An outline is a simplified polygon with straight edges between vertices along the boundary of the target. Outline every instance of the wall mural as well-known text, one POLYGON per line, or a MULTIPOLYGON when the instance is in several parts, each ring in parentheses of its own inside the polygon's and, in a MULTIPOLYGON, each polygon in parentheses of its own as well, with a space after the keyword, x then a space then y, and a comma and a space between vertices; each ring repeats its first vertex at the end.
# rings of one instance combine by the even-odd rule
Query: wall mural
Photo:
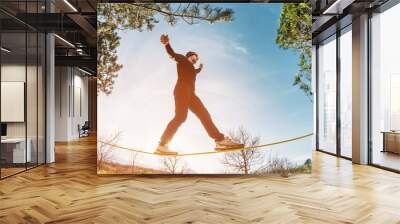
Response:
POLYGON ((256 4, 155 3, 100 3, 98 10, 98 174, 280 174, 284 176, 311 171, 311 147, 313 116, 311 80, 311 7, 307 4, 256 4))

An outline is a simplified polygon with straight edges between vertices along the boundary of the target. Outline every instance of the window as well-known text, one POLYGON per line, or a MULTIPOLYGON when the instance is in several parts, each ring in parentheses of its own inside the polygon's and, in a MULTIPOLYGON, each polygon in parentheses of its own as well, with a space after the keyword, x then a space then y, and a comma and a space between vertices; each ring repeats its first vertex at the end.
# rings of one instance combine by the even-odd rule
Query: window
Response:
POLYGON ((400 34, 396 28, 400 19, 400 3, 381 13, 374 14, 371 20, 371 85, 370 118, 372 122, 370 129, 372 142, 371 157, 373 164, 396 170, 400 170, 400 103, 400 67, 399 58, 400 46, 399 42, 400 38, 400 34))
POLYGON ((1 83, 0 87, 1 91, 1 104, 0 108, 1 114, 1 123, 4 129, 0 146, 1 153, 1 178, 26 170, 26 162, 30 163, 32 154, 31 141, 27 139, 27 131, 26 106, 25 102, 26 96, 26 77, 27 73, 26 60, 27 56, 26 47, 26 32, 10 32, 8 33, 2 32, 1 37, 1 47, 8 50, 2 50, 1 55, 1 75, 0 79, 1 83))
POLYGON ((336 153, 336 38, 335 34, 319 45, 318 50, 318 114, 318 139, 319 149, 331 153, 336 153))
POLYGON ((341 31, 340 42, 340 107, 340 150, 341 156, 344 156, 350 158, 352 157, 352 34, 351 25, 341 31))
MULTIPOLYGON (((0 23, 0 45, 1 49, 0 66, 0 86, 1 94, 0 103, 2 137, 0 147, 0 178, 4 178, 11 175, 18 173, 45 163, 45 60, 46 56, 45 49, 45 35, 37 30, 18 20, 7 14, 0 12, 0 17, 9 22, 5 23, 0 23)), ((14 1, 0 2, 0 7, 9 6, 10 10, 13 9, 21 16, 25 13, 39 13, 43 9, 44 1, 22 1, 18 2, 14 1)))
POLYGON ((390 130, 396 131, 400 131, 400 102, 399 98, 400 94, 400 73, 398 74, 391 74, 390 81, 390 130))

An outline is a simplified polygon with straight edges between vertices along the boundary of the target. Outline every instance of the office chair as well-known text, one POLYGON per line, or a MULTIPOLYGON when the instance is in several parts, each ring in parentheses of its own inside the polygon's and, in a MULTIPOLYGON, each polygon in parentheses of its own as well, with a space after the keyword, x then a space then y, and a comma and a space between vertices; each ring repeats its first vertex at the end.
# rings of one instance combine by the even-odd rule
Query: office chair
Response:
POLYGON ((85 121, 85 122, 82 126, 81 128, 79 124, 78 126, 79 132, 79 138, 83 137, 87 137, 89 135, 89 131, 90 127, 89 121, 85 121))

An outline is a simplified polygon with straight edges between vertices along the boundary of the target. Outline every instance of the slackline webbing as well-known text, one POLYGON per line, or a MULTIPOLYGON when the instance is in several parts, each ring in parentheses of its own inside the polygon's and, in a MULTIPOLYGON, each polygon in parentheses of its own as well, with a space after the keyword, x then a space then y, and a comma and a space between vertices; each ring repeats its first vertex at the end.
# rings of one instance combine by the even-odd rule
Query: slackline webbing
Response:
POLYGON ((298 140, 309 137, 309 136, 313 135, 313 133, 310 133, 303 135, 292 138, 287 139, 270 143, 254 146, 242 148, 225 150, 211 151, 206 152, 188 153, 174 155, 162 154, 158 154, 150 152, 147 152, 137 148, 131 148, 105 142, 101 141, 97 141, 100 143, 111 146, 111 147, 116 148, 123 149, 139 153, 152 155, 161 156, 193 156, 211 154, 223 153, 230 152, 246 150, 252 150, 261 148, 268 147, 275 145, 282 144, 298 140))

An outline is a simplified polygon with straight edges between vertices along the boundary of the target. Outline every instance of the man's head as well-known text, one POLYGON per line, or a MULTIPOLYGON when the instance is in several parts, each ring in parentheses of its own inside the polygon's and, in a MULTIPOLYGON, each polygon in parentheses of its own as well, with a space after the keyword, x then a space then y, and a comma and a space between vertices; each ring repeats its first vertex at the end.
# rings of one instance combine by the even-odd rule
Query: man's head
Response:
POLYGON ((192 64, 196 64, 196 62, 197 62, 199 58, 196 52, 194 52, 190 51, 186 53, 186 56, 188 59, 192 64))

